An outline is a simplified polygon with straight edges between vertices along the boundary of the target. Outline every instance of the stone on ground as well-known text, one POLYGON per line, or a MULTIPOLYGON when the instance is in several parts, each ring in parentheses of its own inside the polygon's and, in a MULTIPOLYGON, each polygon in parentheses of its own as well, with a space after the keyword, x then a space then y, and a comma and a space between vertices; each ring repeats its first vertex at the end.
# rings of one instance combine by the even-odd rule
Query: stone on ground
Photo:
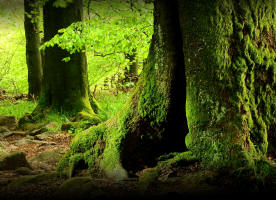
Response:
POLYGON ((32 175, 34 173, 30 168, 24 167, 19 167, 21 168, 18 168, 14 171, 19 175, 32 175))
POLYGON ((29 163, 27 162, 26 157, 24 152, 23 152, 17 151, 19 152, 14 152, 10 154, 6 155, 0 159, 0 170, 14 170, 21 167, 26 167, 31 169, 31 167, 29 163))
POLYGON ((46 150, 42 152, 32 159, 32 162, 45 162, 54 163, 59 161, 59 159, 61 159, 65 152, 63 150, 57 149, 53 149, 55 150, 46 150))
POLYGON ((10 132, 8 128, 0 126, 0 134, 5 134, 10 132))
POLYGON ((68 180, 63 183, 59 188, 56 194, 57 199, 64 199, 68 200, 81 199, 96 199, 102 197, 103 197, 104 194, 96 184, 90 177, 76 177, 68 180))
POLYGON ((0 116, 0 127, 5 127, 10 130, 15 130, 17 126, 17 121, 15 116, 0 116))
POLYGON ((38 184, 42 184, 49 183, 49 181, 54 180, 54 181, 58 180, 58 175, 55 173, 42 173, 44 174, 34 175, 30 175, 22 176, 18 178, 13 180, 9 185, 6 186, 9 188, 15 188, 24 187, 28 185, 38 184))

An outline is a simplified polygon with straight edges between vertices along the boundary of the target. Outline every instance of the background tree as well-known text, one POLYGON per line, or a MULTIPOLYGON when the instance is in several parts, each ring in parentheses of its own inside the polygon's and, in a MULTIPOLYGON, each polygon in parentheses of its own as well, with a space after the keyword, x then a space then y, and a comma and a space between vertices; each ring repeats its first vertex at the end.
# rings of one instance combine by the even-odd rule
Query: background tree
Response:
POLYGON ((90 71, 90 76, 94 76, 90 80, 90 85, 93 86, 97 82, 103 81, 107 74, 109 74, 110 78, 115 74, 123 74, 126 67, 129 71, 131 67, 139 74, 142 69, 142 64, 145 58, 147 57, 149 45, 153 30, 152 4, 146 4, 141 1, 134 1, 131 3, 127 1, 115 0, 108 0, 104 1, 89 1, 90 3, 88 7, 87 16, 83 22, 79 23, 75 23, 65 29, 60 30, 60 34, 56 36, 49 41, 45 43, 44 47, 53 45, 57 45, 66 50, 72 53, 85 47, 87 55, 89 56, 89 61, 96 65, 99 63, 102 73, 100 74, 94 74, 90 71))
POLYGON ((37 98, 40 96, 42 84, 42 64, 40 50, 39 51, 40 45, 40 34, 39 19, 40 13, 38 1, 32 0, 24 0, 24 11, 25 9, 24 18, 25 35, 26 41, 26 59, 28 70, 28 87, 29 85, 28 95, 29 99, 37 98))
MULTIPOLYGON (((95 114, 89 102, 88 89, 87 64, 85 53, 80 50, 80 52, 76 52, 71 54, 65 50, 62 49, 57 46, 53 46, 45 49, 45 54, 44 75, 42 95, 36 110, 44 109, 48 107, 54 110, 68 114, 75 114, 83 111, 88 114, 95 114), (70 61, 65 62, 63 59, 70 56, 70 61)), ((56 4, 59 2, 47 1, 43 7, 44 33, 44 40, 48 41, 58 33, 58 30, 69 26, 75 22, 82 21, 83 17, 83 9, 82 0, 75 0, 62 5, 65 2, 61 1, 62 4, 56 4)))

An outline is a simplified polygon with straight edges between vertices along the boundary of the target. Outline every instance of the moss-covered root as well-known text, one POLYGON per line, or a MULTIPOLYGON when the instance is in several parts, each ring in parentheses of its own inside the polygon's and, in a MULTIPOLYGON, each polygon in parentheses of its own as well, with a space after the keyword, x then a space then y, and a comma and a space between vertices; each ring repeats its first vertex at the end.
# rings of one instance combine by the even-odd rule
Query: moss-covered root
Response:
POLYGON ((190 151, 186 151, 188 152, 175 152, 163 155, 158 158, 158 166, 170 166, 168 167, 174 166, 178 166, 189 165, 199 161, 199 159, 190 151))
POLYGON ((73 176, 76 170, 85 168, 89 168, 90 171, 93 172, 97 171, 99 173, 104 172, 102 173, 110 178, 119 180, 124 179, 128 177, 127 171, 123 167, 121 161, 122 138, 122 132, 118 130, 117 123, 113 121, 109 120, 108 122, 102 123, 76 135, 71 144, 70 150, 59 162, 57 170, 61 173, 65 172, 69 172, 69 177, 73 176))

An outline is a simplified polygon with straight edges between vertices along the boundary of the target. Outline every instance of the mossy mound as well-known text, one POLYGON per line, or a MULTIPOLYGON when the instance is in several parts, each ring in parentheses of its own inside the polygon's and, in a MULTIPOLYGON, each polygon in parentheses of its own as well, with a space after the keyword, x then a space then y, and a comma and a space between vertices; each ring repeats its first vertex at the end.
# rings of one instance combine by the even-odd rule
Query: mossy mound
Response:
POLYGON ((31 168, 30 164, 27 161, 25 155, 25 154, 26 153, 18 151, 20 152, 14 152, 10 154, 3 156, 0 160, 0 170, 14 170, 18 168, 23 167, 31 168))
POLYGON ((58 165, 58 171, 62 172, 66 167, 69 171, 70 178, 74 173, 75 170, 89 167, 89 169, 93 171, 96 170, 104 171, 108 176, 113 177, 118 179, 122 179, 127 177, 127 173, 123 168, 120 161, 120 135, 113 130, 117 127, 112 125, 112 128, 107 128, 110 127, 111 120, 108 121, 97 126, 91 128, 83 132, 76 135, 71 144, 70 150, 60 161, 58 165))
POLYGON ((159 162, 158 163, 159 166, 178 166, 189 165, 199 161, 199 159, 190 151, 186 151, 188 152, 181 152, 183 153, 175 152, 171 153, 160 156, 158 159, 159 162))
POLYGON ((6 187, 10 189, 13 188, 25 187, 26 186, 36 184, 40 184, 47 183, 51 180, 58 180, 58 175, 55 173, 46 173, 44 174, 34 175, 30 175, 22 176, 16 179, 15 179, 9 184, 6 187))
POLYGON ((70 200, 81 199, 96 199, 102 197, 103 197, 104 194, 90 177, 76 177, 68 180, 63 183, 59 188, 55 195, 56 199, 66 199, 70 200))
POLYGON ((0 126, 8 128, 10 130, 14 130, 16 128, 17 124, 17 120, 15 116, 0 116, 0 126))
POLYGON ((30 175, 34 173, 30 168, 25 167, 21 167, 19 168, 18 168, 15 170, 16 174, 21 175, 30 175))

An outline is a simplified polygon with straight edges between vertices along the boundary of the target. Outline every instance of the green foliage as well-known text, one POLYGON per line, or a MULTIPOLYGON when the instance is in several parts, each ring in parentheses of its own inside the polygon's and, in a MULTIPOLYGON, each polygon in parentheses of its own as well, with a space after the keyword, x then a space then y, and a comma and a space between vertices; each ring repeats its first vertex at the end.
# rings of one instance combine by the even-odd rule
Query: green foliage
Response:
POLYGON ((25 57, 25 42, 23 20, 23 6, 22 2, 16 2, 12 1, 8 3, 6 2, 0 2, 0 31, 1 29, 0 36, 0 90, 4 89, 10 94, 27 93, 28 86, 27 85, 27 69, 25 57))
POLYGON ((3 100, 5 101, 0 101, 0 115, 9 116, 15 116, 18 118, 22 117, 26 113, 31 113, 34 109, 35 108, 37 103, 36 102, 28 101, 21 101, 21 100, 14 103, 11 102, 7 100, 3 100))
MULTIPOLYGON (((41 49, 43 49, 57 45, 66 50, 72 54, 77 51, 83 51, 84 49, 88 52, 91 52, 90 56, 98 56, 105 57, 107 63, 123 67, 128 65, 129 60, 124 56, 127 54, 133 55, 133 49, 136 49, 139 60, 144 60, 147 56, 149 45, 153 31, 153 27, 152 4, 145 4, 141 1, 137 1, 132 8, 128 2, 116 1, 109 1, 91 2, 91 7, 89 18, 82 22, 75 23, 65 29, 61 29, 57 35, 49 41, 45 42, 41 49)), ((68 62, 68 57, 63 60, 68 62)))
POLYGON ((97 97, 99 105, 101 105, 101 107, 103 111, 99 113, 100 117, 105 121, 105 120, 110 119, 117 113, 121 111, 122 106, 126 103, 130 96, 130 94, 128 91, 127 93, 123 92, 118 92, 117 96, 113 95, 109 93, 102 92, 102 93, 97 94, 97 97))

